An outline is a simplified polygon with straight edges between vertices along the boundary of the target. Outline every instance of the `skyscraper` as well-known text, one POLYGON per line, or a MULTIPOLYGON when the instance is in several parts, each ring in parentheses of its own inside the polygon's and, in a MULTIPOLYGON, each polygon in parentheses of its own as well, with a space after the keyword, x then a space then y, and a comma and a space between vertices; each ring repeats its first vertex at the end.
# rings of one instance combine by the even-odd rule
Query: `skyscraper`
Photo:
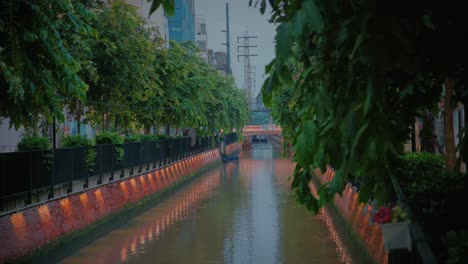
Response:
POLYGON ((141 17, 145 18, 148 27, 154 27, 158 29, 160 36, 164 41, 166 47, 168 47, 169 39, 169 33, 168 20, 164 11, 163 7, 160 7, 149 16, 150 7, 152 3, 145 0, 126 0, 126 2, 135 6, 138 8, 138 12, 141 17))
POLYGON ((169 36, 170 40, 174 40, 178 42, 182 42, 191 41, 195 43, 195 7, 194 0, 175 0, 175 10, 173 16, 168 16, 169 30, 169 36))
POLYGON ((206 24, 206 20, 204 17, 198 16, 197 16, 195 20, 196 22, 196 41, 198 46, 201 50, 202 54, 202 57, 206 60, 204 61, 208 61, 208 56, 207 51, 208 41, 206 24))

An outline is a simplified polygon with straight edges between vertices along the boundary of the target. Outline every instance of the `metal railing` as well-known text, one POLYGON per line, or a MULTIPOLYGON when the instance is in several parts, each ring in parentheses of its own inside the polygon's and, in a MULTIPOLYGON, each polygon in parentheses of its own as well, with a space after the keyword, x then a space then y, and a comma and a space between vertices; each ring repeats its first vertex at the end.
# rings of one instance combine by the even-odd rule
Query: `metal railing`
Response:
POLYGON ((412 211, 409 205, 405 195, 397 179, 391 174, 391 179, 394 190, 399 201, 404 205, 407 212, 411 220, 410 230, 412 237, 412 241, 417 255, 415 255, 415 262, 426 264, 436 264, 437 261, 432 251, 419 223, 415 222, 412 211))
MULTIPOLYGON (((32 195, 38 191, 48 191, 50 199, 54 197, 54 185, 71 185, 72 181, 85 180, 85 188, 87 188, 87 181, 89 177, 102 175, 106 173, 110 173, 110 180, 113 180, 115 172, 123 179, 123 170, 130 169, 130 175, 133 175, 135 166, 140 173, 143 169, 150 170, 208 150, 219 146, 222 139, 218 137, 198 137, 194 145, 191 145, 191 138, 166 139, 154 141, 125 143, 121 145, 97 145, 92 147, 96 155, 92 167, 89 169, 88 152, 87 147, 65 148, 43 151, 31 151, 0 153, 0 211, 4 211, 4 203, 18 199, 24 199, 26 205, 32 202, 32 195), (123 150, 123 156, 117 154, 123 150)), ((224 136, 227 144, 237 141, 237 135, 233 133, 224 136)), ((72 191, 70 186, 68 193, 72 191)))
POLYGON ((227 145, 234 143, 238 141, 238 137, 237 133, 229 133, 231 134, 226 134, 224 137, 224 143, 227 145))

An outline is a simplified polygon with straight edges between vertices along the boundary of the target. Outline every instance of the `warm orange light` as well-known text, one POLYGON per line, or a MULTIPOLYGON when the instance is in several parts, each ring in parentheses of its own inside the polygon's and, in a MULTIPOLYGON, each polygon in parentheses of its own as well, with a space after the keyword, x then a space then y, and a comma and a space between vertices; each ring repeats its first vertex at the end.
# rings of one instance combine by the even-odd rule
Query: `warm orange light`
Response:
POLYGON ((87 205, 88 203, 88 197, 87 193, 82 193, 79 197, 80 200, 83 205, 87 205))
POLYGON ((131 180, 130 178, 130 183, 132 187, 132 189, 134 192, 138 192, 137 185, 136 187, 136 182, 134 178, 132 178, 131 180))
POLYGON ((148 242, 152 241, 153 239, 153 229, 151 226, 148 231, 147 238, 148 236, 148 242))
POLYGON ((19 212, 12 215, 11 214, 10 221, 12 226, 13 226, 15 233, 17 239, 20 240, 24 239, 26 236, 21 235, 24 233, 26 233, 26 223, 25 218, 23 212, 19 212))
POLYGON ((46 224, 46 223, 51 221, 51 217, 50 213, 49 208, 47 205, 43 205, 39 207, 38 208, 38 213, 40 218, 42 222, 42 224, 46 224))
POLYGON ((131 255, 135 255, 136 253, 136 248, 137 242, 136 238, 132 240, 130 248, 131 250, 131 255))
POLYGON ((160 232, 160 226, 159 219, 156 225, 155 232, 156 230, 155 234, 156 232, 156 240, 159 236, 160 232))
POLYGON ((123 180, 120 184, 121 189, 123 194, 124 194, 125 200, 128 200, 129 196, 129 195, 126 182, 124 181, 123 180))
POLYGON ((59 201, 60 205, 62 207, 62 211, 64 209, 70 208, 70 203, 68 198, 63 198, 65 199, 62 199, 59 201))
POLYGON ((346 263, 352 263, 351 258, 347 250, 343 245, 341 238, 337 230, 336 229, 332 219, 329 214, 326 208, 322 209, 319 215, 320 217, 325 223, 329 231, 329 234, 331 239, 335 244, 338 251, 338 255, 340 256, 341 262, 346 263))
POLYGON ((103 208, 104 206, 104 200, 102 195, 102 191, 99 189, 97 189, 94 193, 96 200, 100 208, 103 208))
POLYGON ((144 188, 145 186, 146 188, 146 184, 145 175, 141 175, 143 176, 140 176, 140 182, 144 188))
POLYGON ((121 260, 122 264, 124 261, 125 263, 128 257, 127 249, 126 247, 122 247, 121 252, 121 260))

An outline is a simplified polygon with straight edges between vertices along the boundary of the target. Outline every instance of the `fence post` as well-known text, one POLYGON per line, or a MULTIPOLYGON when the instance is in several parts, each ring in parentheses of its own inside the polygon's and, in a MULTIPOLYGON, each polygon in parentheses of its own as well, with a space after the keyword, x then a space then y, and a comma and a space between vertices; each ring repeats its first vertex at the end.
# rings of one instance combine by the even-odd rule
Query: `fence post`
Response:
POLYGON ((142 171, 142 164, 144 159, 143 156, 144 153, 143 148, 143 142, 140 142, 138 143, 139 147, 139 155, 138 168, 139 166, 138 171, 138 173, 141 173, 142 171))
POLYGON ((54 188, 55 184, 55 167, 54 169, 55 163, 55 147, 52 151, 51 149, 51 162, 52 164, 50 168, 51 170, 51 174, 52 178, 51 187, 48 198, 50 199, 55 197, 55 192, 54 188))
POLYGON ((5 188, 5 169, 4 158, 5 154, 0 153, 0 175, 0 211, 2 211, 4 210, 4 206, 5 188))
POLYGON ((32 173, 33 175, 32 168, 32 151, 28 151, 28 176, 29 184, 27 192, 26 204, 31 204, 32 202, 32 173))

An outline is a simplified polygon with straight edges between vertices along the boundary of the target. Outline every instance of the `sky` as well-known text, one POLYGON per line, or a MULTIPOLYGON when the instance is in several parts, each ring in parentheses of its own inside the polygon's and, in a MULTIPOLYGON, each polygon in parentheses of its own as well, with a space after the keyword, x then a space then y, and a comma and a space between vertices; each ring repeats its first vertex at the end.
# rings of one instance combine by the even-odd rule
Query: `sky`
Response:
POLYGON ((251 49, 250 53, 259 55, 251 58, 251 63, 255 68, 256 81, 254 93, 256 96, 260 90, 264 80, 266 78, 265 71, 265 67, 274 57, 274 39, 276 26, 268 22, 269 17, 268 10, 265 15, 261 15, 258 8, 249 7, 248 0, 195 0, 195 12, 197 16, 205 17, 207 25, 208 49, 212 49, 215 51, 226 51, 226 46, 221 44, 226 42, 226 34, 220 31, 226 29, 225 3, 228 2, 230 11, 231 65, 233 75, 239 88, 243 88, 244 78, 244 65, 242 59, 237 60, 237 36, 243 36, 247 28, 250 36, 257 36, 257 39, 251 40, 250 45, 256 45, 259 47, 251 49))

